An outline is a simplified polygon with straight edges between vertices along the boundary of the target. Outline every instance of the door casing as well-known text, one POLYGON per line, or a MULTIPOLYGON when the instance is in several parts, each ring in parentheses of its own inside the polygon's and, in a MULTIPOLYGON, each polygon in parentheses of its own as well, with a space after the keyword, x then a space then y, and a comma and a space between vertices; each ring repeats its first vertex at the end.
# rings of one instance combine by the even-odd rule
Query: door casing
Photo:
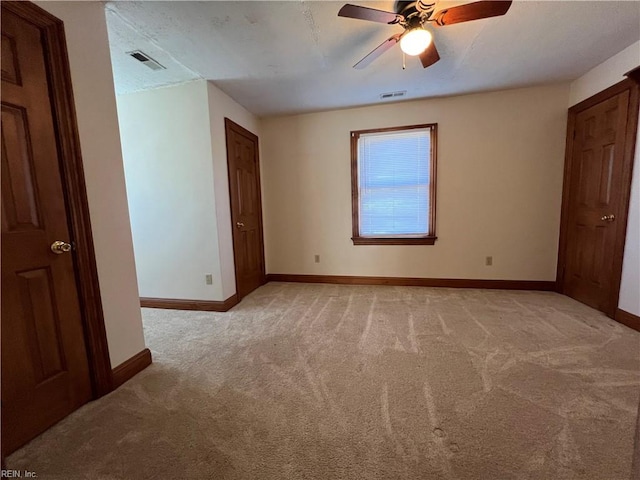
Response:
POLYGON ((566 143, 560 231, 558 259, 556 281, 556 291, 564 294, 564 275, 567 258, 569 221, 570 189, 576 117, 581 112, 629 89, 629 107, 627 116, 626 133, 622 167, 623 171, 620 210, 615 222, 616 238, 614 250, 611 255, 612 263, 611 288, 608 306, 604 313, 611 318, 615 318, 620 290, 631 186, 632 173, 638 124, 639 104, 639 86, 630 79, 626 79, 569 108, 566 143))

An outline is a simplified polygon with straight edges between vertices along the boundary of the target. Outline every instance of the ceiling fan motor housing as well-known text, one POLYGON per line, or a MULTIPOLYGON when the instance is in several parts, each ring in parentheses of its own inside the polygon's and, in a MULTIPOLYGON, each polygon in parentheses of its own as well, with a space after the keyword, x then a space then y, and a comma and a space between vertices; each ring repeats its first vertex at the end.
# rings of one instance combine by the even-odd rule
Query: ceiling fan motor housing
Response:
POLYGON ((435 7, 435 2, 428 1, 422 0, 417 0, 419 1, 415 2, 415 9, 421 13, 429 13, 433 11, 435 7))
POLYGON ((414 17, 422 17, 420 16, 428 17, 435 8, 435 2, 428 0, 419 0, 417 1, 400 1, 396 2, 395 9, 397 13, 408 19, 414 17))

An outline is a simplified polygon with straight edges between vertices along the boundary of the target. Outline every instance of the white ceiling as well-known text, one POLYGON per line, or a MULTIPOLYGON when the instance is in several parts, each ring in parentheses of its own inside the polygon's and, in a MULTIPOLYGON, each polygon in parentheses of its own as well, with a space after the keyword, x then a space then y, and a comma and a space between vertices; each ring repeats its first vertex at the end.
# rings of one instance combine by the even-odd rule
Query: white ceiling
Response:
MULTIPOLYGON (((411 99, 572 80, 640 39, 640 1, 515 1, 506 16, 431 29, 442 60, 424 70, 416 58, 407 57, 407 68, 403 71, 401 50, 396 46, 364 70, 353 70, 352 65, 394 33, 402 31, 401 27, 338 17, 337 12, 345 2, 296 0, 292 1, 126 1, 106 3, 114 75, 117 93, 125 93, 203 78, 211 81, 250 111, 261 116, 337 108, 378 103, 380 93, 405 90, 411 99), (168 69, 154 72, 125 54, 133 50, 142 50, 168 69)), ((393 11, 394 1, 348 1, 355 4, 393 11)), ((435 10, 467 2, 439 1, 435 10)))

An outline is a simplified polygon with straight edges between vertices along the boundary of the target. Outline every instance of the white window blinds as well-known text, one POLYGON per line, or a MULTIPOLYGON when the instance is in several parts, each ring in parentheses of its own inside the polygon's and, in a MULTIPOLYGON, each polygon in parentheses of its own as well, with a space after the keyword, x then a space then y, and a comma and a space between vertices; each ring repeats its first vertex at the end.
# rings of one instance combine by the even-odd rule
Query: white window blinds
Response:
POLYGON ((359 227, 361 236, 420 236, 427 235, 429 231, 430 138, 430 128, 421 128, 402 131, 383 132, 363 134, 358 138, 359 227))

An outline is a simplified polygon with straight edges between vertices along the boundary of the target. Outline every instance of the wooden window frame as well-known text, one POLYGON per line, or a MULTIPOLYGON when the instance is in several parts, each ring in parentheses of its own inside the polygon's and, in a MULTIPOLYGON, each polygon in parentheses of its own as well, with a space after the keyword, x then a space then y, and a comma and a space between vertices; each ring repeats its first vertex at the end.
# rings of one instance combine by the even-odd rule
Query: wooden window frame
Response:
POLYGON ((436 198, 437 146, 437 123, 351 131, 350 135, 351 141, 351 178, 352 200, 352 240, 354 245, 433 245, 437 239, 435 228, 436 222, 436 198), (429 203, 428 221, 429 231, 426 235, 363 236, 360 235, 359 214, 360 204, 358 182, 358 141, 361 135, 366 134, 405 131, 416 129, 426 129, 430 129, 430 154, 429 203))

